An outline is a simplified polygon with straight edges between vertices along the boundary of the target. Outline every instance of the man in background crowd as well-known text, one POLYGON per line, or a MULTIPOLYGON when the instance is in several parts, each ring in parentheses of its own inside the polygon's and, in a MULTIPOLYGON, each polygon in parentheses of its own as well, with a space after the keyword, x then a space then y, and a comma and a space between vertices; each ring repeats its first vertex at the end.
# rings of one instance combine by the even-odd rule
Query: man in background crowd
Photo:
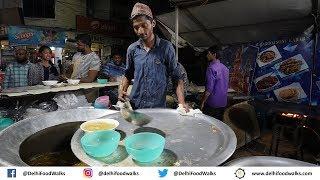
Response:
POLYGON ((15 61, 14 61, 7 66, 5 71, 4 88, 10 88, 19 87, 28 86, 28 73, 30 66, 30 64, 27 57, 27 52, 26 50, 21 48, 17 48, 15 52, 15 61))
POLYGON ((80 82, 86 83, 90 83, 96 80, 99 70, 100 72, 101 61, 97 54, 91 50, 91 37, 88 35, 83 34, 76 37, 77 43, 77 47, 78 53, 77 53, 73 56, 72 63, 70 68, 72 73, 71 75, 71 79, 80 79, 80 82))
POLYGON ((224 64, 220 63, 219 56, 219 50, 220 50, 218 46, 212 46, 206 51, 206 55, 209 63, 206 73, 206 89, 203 97, 201 101, 201 109, 204 113, 208 115, 216 118, 223 121, 223 115, 225 108, 227 104, 227 93, 229 85, 229 70, 224 64))
POLYGON ((102 71, 104 75, 108 77, 109 81, 114 82, 118 80, 116 79, 124 75, 125 71, 125 65, 123 62, 123 58, 119 52, 115 52, 112 57, 111 61, 106 64, 102 67, 102 71))
MULTIPOLYGON (((73 56, 71 64, 69 68, 66 73, 67 74, 71 74, 70 78, 73 79, 80 79, 80 83, 91 83, 95 81, 97 77, 100 70, 101 62, 101 61, 97 54, 91 50, 91 38, 89 35, 83 34, 76 37, 77 43, 77 50, 78 52, 73 56)), ((87 89, 89 90, 84 90, 84 93, 88 101, 88 102, 92 102, 97 98, 98 94, 98 89, 87 89)))
MULTIPOLYGON (((123 59, 120 53, 116 51, 112 56, 112 57, 111 61, 106 64, 102 67, 102 76, 106 77, 109 81, 113 82, 117 82, 117 81, 121 82, 122 76, 124 75, 125 71, 125 64, 123 63, 123 59)), ((109 97, 112 104, 116 104, 118 99, 118 88, 108 88, 106 92, 106 93, 109 97)))

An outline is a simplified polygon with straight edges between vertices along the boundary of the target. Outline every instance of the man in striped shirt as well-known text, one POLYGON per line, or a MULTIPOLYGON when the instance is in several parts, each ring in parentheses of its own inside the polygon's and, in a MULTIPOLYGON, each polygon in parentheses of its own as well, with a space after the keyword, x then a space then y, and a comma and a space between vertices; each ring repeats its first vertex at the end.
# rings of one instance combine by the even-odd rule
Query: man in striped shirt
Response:
POLYGON ((16 61, 15 61, 11 63, 6 67, 4 85, 4 89, 9 88, 19 87, 28 86, 28 72, 30 65, 30 63, 27 58, 27 52, 25 49, 19 48, 18 48, 15 53, 15 55, 16 61))
POLYGON ((71 78, 74 79, 80 79, 80 82, 85 83, 89 83, 94 82, 100 70, 101 62, 100 58, 98 57, 96 53, 91 50, 91 39, 89 35, 83 34, 76 37, 77 41, 77 47, 78 53, 77 53, 73 56, 71 68, 72 70, 71 78))

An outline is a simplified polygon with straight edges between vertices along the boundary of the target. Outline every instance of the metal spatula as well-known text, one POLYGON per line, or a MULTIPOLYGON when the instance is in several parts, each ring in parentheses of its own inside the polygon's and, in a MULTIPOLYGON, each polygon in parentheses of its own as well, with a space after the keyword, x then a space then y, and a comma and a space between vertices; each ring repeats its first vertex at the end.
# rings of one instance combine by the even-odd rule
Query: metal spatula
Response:
POLYGON ((124 102, 124 106, 122 107, 120 107, 120 112, 123 118, 127 121, 137 126, 142 126, 147 124, 150 123, 150 122, 152 118, 149 116, 143 113, 138 112, 133 110, 129 101, 128 100, 124 102))

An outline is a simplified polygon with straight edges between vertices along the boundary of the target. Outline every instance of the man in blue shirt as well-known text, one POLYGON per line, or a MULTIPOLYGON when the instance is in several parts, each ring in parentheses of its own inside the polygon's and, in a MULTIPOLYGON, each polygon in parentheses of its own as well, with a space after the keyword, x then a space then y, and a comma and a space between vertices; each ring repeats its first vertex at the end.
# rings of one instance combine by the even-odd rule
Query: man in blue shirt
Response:
POLYGON ((114 53, 110 62, 109 62, 102 67, 102 70, 103 74, 107 76, 109 80, 110 81, 114 82, 117 81, 117 77, 120 77, 124 75, 125 73, 125 65, 122 61, 122 55, 121 57, 120 53, 114 53))
POLYGON ((178 101, 187 111, 189 111, 184 98, 184 91, 183 78, 177 65, 177 61, 175 58, 175 50, 170 42, 160 38, 154 34, 153 29, 155 26, 155 22, 151 10, 147 5, 140 3, 136 3, 133 8, 131 15, 131 20, 134 31, 139 38, 139 40, 130 45, 127 50, 127 61, 125 75, 122 82, 122 88, 119 94, 119 99, 124 101, 127 94, 126 92, 131 80, 134 79, 133 85, 130 96, 131 103, 135 109, 146 108, 165 108, 166 102, 166 93, 168 78, 170 76, 178 80, 178 84, 176 90, 178 101))

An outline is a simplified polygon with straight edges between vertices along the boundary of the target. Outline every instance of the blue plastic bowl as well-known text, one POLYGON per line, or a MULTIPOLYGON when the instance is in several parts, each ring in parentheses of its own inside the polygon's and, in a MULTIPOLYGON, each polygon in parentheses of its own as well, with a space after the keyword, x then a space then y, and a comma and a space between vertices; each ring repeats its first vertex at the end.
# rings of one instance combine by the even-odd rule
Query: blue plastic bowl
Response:
POLYGON ((0 131, 1 131, 14 123, 14 121, 12 119, 8 118, 0 118, 0 131))
POLYGON ((120 133, 116 131, 112 130, 106 130, 102 131, 97 131, 90 133, 86 133, 81 139, 81 143, 82 147, 87 154, 94 157, 105 157, 111 154, 117 149, 120 139, 120 133))
POLYGON ((97 82, 100 84, 106 84, 107 83, 107 79, 97 79, 97 82))
POLYGON ((165 138, 159 134, 146 132, 141 132, 143 133, 138 133, 128 137, 125 140, 125 147, 127 152, 131 155, 134 160, 141 162, 148 162, 152 161, 156 159, 160 156, 163 151, 165 144, 165 138))

